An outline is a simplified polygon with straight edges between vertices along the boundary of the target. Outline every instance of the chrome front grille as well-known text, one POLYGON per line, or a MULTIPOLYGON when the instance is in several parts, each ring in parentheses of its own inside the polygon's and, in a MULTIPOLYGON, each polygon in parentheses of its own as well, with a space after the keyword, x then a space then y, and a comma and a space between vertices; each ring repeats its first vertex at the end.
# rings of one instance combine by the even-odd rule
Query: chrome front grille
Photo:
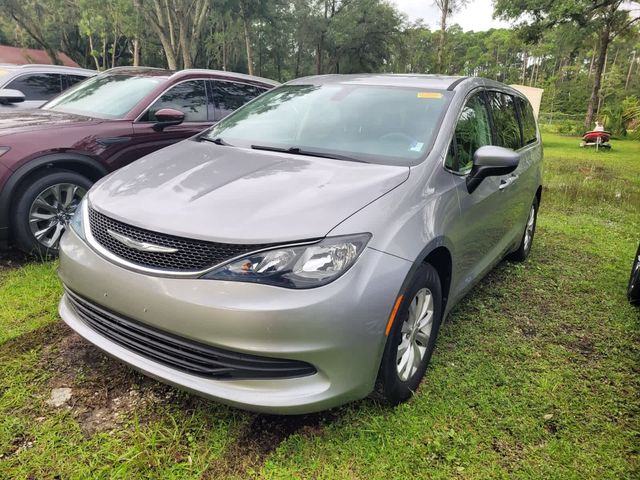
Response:
POLYGON ((195 272, 202 271, 236 257, 272 246, 272 244, 227 244, 190 239, 151 231, 129 225, 106 216, 92 208, 89 208, 89 226, 91 234, 97 243, 113 255, 134 264, 147 268, 169 272, 195 272), (108 231, 114 232, 135 241, 176 250, 175 252, 158 252, 142 251, 128 246, 113 237, 108 231))

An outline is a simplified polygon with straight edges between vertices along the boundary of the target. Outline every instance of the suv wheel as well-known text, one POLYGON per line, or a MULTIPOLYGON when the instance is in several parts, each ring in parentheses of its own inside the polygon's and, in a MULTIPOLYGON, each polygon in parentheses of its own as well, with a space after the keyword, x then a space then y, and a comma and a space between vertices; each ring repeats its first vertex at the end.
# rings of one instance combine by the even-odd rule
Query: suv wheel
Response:
POLYGON ((29 254, 35 254, 45 257, 57 255, 59 242, 61 237, 78 205, 92 184, 91 180, 75 172, 60 170, 47 170, 31 180, 18 192, 12 220, 13 234, 13 240, 17 247, 29 254))
POLYGON ((435 268, 428 264, 423 264, 418 269, 404 293, 386 344, 379 375, 379 386, 384 397, 390 404, 395 405, 409 399, 418 387, 429 363, 434 348, 442 317, 442 296, 440 278, 435 268))

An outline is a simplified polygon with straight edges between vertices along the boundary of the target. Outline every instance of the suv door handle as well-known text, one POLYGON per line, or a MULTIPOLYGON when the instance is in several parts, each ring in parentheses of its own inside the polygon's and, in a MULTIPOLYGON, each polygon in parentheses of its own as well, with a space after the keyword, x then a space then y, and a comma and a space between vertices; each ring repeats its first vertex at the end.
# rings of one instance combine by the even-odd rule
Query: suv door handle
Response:
POLYGON ((499 190, 504 190, 516 181, 518 177, 517 175, 514 175, 505 180, 506 179, 501 180, 499 187, 499 190))

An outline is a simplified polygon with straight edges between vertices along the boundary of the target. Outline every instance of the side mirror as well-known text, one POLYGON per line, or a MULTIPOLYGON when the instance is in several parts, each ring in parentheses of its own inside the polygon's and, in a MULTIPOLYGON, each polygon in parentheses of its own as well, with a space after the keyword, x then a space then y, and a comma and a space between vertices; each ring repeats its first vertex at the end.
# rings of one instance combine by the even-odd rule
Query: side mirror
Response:
POLYGON ((21 91, 12 89, 0 89, 0 104, 7 105, 11 103, 19 103, 25 101, 25 95, 21 91))
POLYGON ((165 130, 163 129, 167 127, 181 124, 184 120, 185 116, 183 112, 174 109, 168 108, 164 108, 159 110, 155 113, 156 122, 153 126, 154 130, 159 132, 165 130))
POLYGON ((469 194, 477 188, 484 178, 491 176, 499 176, 508 174, 514 171, 517 167, 519 163, 520 155, 513 150, 497 146, 484 146, 477 149, 474 155, 473 166, 467 178, 466 183, 469 194))

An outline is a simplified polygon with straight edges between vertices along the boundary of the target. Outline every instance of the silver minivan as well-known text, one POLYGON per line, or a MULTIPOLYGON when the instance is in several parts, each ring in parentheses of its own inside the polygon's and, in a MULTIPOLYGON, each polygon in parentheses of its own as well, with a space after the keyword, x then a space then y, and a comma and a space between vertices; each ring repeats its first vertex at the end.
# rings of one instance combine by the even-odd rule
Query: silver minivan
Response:
POLYGON ((294 414, 320 410, 365 397, 377 387, 391 405, 407 400, 418 387, 434 349, 439 329, 450 310, 488 271, 505 257, 523 261, 531 251, 542 184, 542 147, 531 105, 520 93, 500 83, 478 78, 413 75, 330 75, 298 79, 267 92, 201 134, 147 156, 97 182, 84 198, 60 244, 60 275, 65 287, 59 314, 76 332, 109 354, 155 378, 230 405, 263 412, 294 414))

